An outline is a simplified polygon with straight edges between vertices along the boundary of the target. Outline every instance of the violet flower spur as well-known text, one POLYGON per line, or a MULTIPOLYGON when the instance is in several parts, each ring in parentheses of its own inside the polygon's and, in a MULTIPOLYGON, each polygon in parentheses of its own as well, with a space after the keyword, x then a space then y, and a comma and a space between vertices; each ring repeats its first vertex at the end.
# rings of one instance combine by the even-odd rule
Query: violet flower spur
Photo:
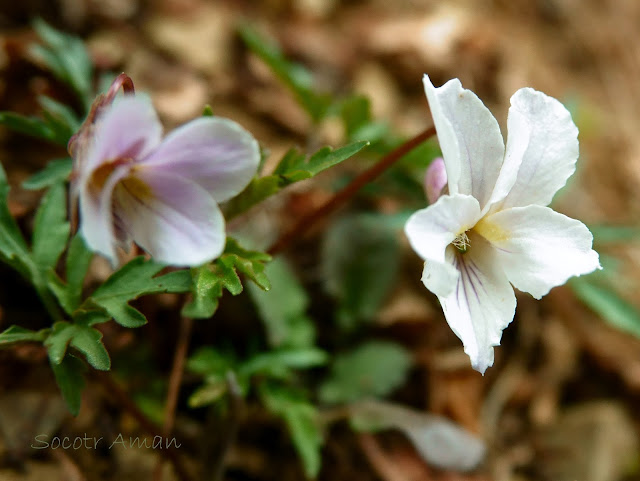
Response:
POLYGON ((79 199, 80 223, 79 229, 90 248, 106 257, 115 265, 117 261, 116 246, 128 247, 133 240, 159 262, 177 266, 195 266, 214 259, 222 253, 226 240, 224 218, 217 204, 240 193, 255 175, 260 159, 258 144, 251 134, 233 121, 218 117, 200 117, 174 130, 162 140, 162 126, 149 99, 127 95, 111 104, 115 93, 107 101, 100 99, 94 118, 87 121, 69 145, 74 161, 74 170, 71 189, 72 200, 79 199))
POLYGON ((554 195, 574 172, 578 153, 577 129, 569 113, 560 102, 530 88, 520 89, 512 96, 507 125, 509 133, 505 148, 497 121, 473 92, 463 89, 457 78, 436 89, 425 74, 424 85, 443 156, 446 173, 446 186, 435 203, 414 213, 406 223, 405 232, 413 249, 425 260, 422 281, 439 299, 449 326, 462 341, 474 369, 482 373, 494 363, 494 346, 499 345, 503 329, 514 319, 516 300, 512 286, 539 299, 556 286, 563 284, 571 277, 589 273, 600 267, 598 254, 592 249, 592 235, 584 224, 547 208, 554 195))

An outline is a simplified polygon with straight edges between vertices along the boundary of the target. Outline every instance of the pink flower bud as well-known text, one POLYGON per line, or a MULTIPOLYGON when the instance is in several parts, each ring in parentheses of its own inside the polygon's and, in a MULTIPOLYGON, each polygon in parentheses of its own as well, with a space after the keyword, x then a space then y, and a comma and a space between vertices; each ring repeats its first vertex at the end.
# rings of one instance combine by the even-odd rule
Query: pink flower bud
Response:
POLYGON ((425 179, 425 187, 427 198, 430 204, 435 203, 442 193, 443 189, 447 184, 447 175, 443 158, 439 157, 432 161, 426 172, 425 179))

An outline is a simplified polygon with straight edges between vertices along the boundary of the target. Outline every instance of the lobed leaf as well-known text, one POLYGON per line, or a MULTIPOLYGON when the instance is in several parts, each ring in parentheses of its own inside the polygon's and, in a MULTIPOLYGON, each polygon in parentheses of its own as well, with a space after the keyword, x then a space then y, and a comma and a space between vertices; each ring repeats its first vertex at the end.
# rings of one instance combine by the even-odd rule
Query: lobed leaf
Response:
POLYGON ((110 370, 110 358, 102 342, 102 332, 85 325, 73 324, 65 321, 61 321, 54 324, 53 329, 49 336, 45 342, 51 363, 56 365, 61 363, 65 357, 68 347, 71 346, 84 354, 90 365, 99 370, 110 370))
POLYGON ((88 306, 97 305, 104 309, 120 324, 125 327, 139 327, 147 322, 143 314, 127 303, 143 295, 165 292, 188 292, 191 288, 192 282, 190 273, 186 270, 176 271, 158 277, 154 277, 164 266, 138 256, 110 276, 83 304, 88 306))
POLYGON ((224 252, 218 259, 207 265, 192 269, 193 286, 192 291, 193 298, 183 309, 182 314, 187 317, 198 318, 210 318, 217 309, 219 300, 225 288, 233 295, 237 295, 242 292, 243 286, 238 273, 242 274, 251 280, 261 289, 270 289, 270 283, 264 271, 264 263, 269 261, 271 257, 263 252, 244 250, 233 238, 228 238, 224 252))

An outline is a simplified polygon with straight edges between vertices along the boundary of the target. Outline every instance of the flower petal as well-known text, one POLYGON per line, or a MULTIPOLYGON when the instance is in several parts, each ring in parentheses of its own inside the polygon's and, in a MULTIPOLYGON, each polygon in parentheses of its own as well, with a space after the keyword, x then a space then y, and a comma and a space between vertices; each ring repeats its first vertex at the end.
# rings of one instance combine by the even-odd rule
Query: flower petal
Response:
POLYGON ((88 175, 96 168, 102 164, 117 159, 139 159, 149 154, 160 142, 162 134, 162 127, 150 100, 143 96, 126 96, 115 101, 113 105, 103 114, 99 117, 94 128, 95 139, 88 155, 87 163, 79 162, 82 171, 81 175, 88 175))
POLYGON ((456 335, 462 340, 465 351, 470 358, 473 368, 483 374, 487 368, 493 365, 494 359, 493 346, 499 345, 502 332, 514 318, 516 299, 512 288, 503 271, 495 261, 493 249, 479 236, 471 234, 469 250, 464 254, 459 253, 452 245, 447 250, 447 259, 460 274, 454 290, 447 296, 439 297, 447 322, 456 335))
POLYGON ((598 253, 592 249, 592 235, 586 226, 579 221, 558 213, 547 207, 535 205, 524 207, 516 207, 493 214, 481 220, 474 230, 484 237, 495 247, 497 259, 512 284, 521 291, 527 292, 538 299, 547 294, 551 288, 563 284, 571 277, 589 273, 600 267, 598 253))
POLYGON ((427 170, 425 176, 425 190, 429 204, 434 204, 443 192, 443 190, 447 184, 447 175, 443 157, 437 157, 432 161, 427 170))
POLYGON ((114 188, 122 179, 128 175, 128 167, 119 167, 111 174, 100 191, 92 191, 86 183, 79 188, 80 231, 90 250, 98 252, 105 257, 115 266, 117 262, 117 257, 115 249, 116 244, 126 242, 128 236, 119 229, 115 229, 112 207, 112 197, 114 188))
POLYGON ((504 142, 496 119, 473 92, 463 89, 458 79, 451 80, 439 88, 435 88, 426 74, 423 82, 443 155, 448 178, 449 193, 454 194, 459 193, 474 196, 479 202, 482 209, 489 200, 501 168, 504 154, 504 142))
POLYGON ((512 207, 521 207, 533 204, 548 205, 557 191, 564 186, 567 180, 575 172, 575 165, 579 154, 578 131, 567 109, 557 100, 530 88, 524 88, 517 91, 512 97, 508 120, 508 137, 505 162, 503 170, 511 176, 512 186, 503 201, 492 208, 493 211, 502 210, 512 207))
POLYGON ((145 165, 152 166, 157 171, 169 175, 176 175, 196 182, 206 190, 219 202, 225 201, 242 191, 255 175, 260 159, 258 143, 249 132, 233 121, 218 117, 203 117, 192 121, 171 132, 151 156, 143 161, 145 165))
POLYGON ((225 243, 224 219, 214 199, 199 185, 181 177, 166 175, 144 169, 120 181, 114 192, 115 210, 126 230, 131 233, 133 240, 147 251, 159 262, 179 266, 196 266, 216 258, 222 253, 225 243))
POLYGON ((426 261, 422 279, 426 287, 437 295, 442 296, 448 295, 454 288, 458 276, 454 269, 445 260, 445 251, 448 245, 460 234, 468 230, 476 223, 480 216, 480 208, 477 200, 470 196, 457 194, 441 196, 435 204, 416 212, 410 217, 405 226, 405 232, 411 245, 418 255, 426 261))

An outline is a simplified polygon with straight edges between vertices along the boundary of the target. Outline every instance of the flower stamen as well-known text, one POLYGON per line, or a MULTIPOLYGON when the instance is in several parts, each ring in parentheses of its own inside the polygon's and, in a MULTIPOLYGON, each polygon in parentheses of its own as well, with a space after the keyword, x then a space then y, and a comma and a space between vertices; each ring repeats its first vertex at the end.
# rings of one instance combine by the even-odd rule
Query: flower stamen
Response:
POLYGON ((463 232, 454 239, 451 244, 462 253, 466 253, 470 245, 470 241, 468 236, 466 232, 463 232))

